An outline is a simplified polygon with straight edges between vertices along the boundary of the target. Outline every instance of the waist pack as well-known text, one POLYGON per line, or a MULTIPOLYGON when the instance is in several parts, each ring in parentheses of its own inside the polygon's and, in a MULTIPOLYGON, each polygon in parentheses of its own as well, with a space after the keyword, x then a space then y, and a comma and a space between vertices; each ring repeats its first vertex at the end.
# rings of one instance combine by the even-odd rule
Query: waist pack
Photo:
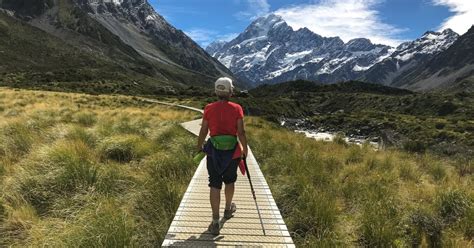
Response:
POLYGON ((211 142, 216 150, 233 150, 238 142, 237 138, 236 136, 228 135, 217 135, 219 136, 214 136, 210 138, 211 142))

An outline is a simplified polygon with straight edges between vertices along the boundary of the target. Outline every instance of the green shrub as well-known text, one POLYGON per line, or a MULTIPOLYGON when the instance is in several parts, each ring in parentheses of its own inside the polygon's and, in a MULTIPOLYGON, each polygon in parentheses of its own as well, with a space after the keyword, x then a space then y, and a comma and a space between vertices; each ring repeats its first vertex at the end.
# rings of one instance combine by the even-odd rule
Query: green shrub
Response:
POLYGON ((424 153, 426 150, 426 146, 424 142, 415 140, 408 140, 410 141, 405 141, 403 144, 403 149, 409 152, 418 153, 424 153))
POLYGON ((407 224, 406 225, 406 232, 409 244, 413 247, 442 247, 442 237, 443 225, 441 220, 437 216, 430 212, 425 210, 417 210, 409 215, 407 224))
POLYGON ((452 223, 457 221, 464 217, 468 211, 472 208, 473 202, 471 198, 463 191, 459 190, 447 190, 447 191, 440 193, 437 198, 437 208, 440 215, 443 219, 445 223, 452 223))
POLYGON ((99 149, 102 159, 108 159, 123 163, 127 163, 135 159, 139 159, 147 155, 151 154, 152 150, 152 146, 147 142, 138 136, 132 135, 117 135, 104 139, 99 146, 99 149))
POLYGON ((88 127, 92 126, 97 122, 97 118, 95 113, 93 112, 79 112, 74 115, 74 121, 79 124, 83 126, 88 127))
POLYGON ((474 206, 472 206, 466 211, 465 218, 461 220, 460 225, 459 225, 461 230, 463 230, 465 238, 468 240, 473 240, 474 238, 474 206))

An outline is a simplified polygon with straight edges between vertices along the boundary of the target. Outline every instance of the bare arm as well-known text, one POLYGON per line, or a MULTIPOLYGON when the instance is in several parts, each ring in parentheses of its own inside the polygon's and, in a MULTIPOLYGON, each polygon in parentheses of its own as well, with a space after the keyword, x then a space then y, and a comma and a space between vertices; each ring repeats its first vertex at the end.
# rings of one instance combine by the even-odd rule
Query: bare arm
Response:
POLYGON ((243 148, 243 155, 246 157, 248 153, 247 139, 246 136, 243 119, 239 119, 237 122, 237 132, 239 140, 243 148))
POLYGON ((197 148, 198 151, 202 151, 203 145, 204 142, 207 135, 209 131, 208 121, 204 119, 202 119, 202 122, 200 131, 198 139, 197 148))

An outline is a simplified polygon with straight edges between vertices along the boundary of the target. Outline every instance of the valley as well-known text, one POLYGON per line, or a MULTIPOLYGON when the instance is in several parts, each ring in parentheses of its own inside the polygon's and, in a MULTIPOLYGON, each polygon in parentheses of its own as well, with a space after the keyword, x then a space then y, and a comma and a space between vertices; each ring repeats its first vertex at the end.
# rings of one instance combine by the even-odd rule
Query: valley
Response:
MULTIPOLYGON (((284 17, 269 10, 251 17, 244 8, 232 15, 243 30, 217 21, 226 35, 197 27, 205 24, 217 4, 192 12, 182 3, 162 8, 163 1, 131 0, 0 0, 0 247, 159 247, 165 238, 182 200, 195 171, 196 138, 181 127, 180 123, 202 118, 201 114, 169 106, 176 104, 202 109, 216 99, 214 82, 222 76, 233 80, 234 91, 231 101, 242 105, 248 140, 265 182, 265 194, 273 196, 287 232, 283 235, 300 247, 473 247, 474 236, 474 26, 462 34, 446 28, 420 32, 396 45, 379 44, 366 37, 323 36, 307 27, 296 28, 284 17), (183 20, 193 25, 182 30, 172 24, 183 20)), ((205 231, 197 239, 213 242, 222 240, 205 231)), ((229 5, 236 6, 246 1, 232 1, 229 5)), ((311 1, 324 5, 332 1, 311 1)))

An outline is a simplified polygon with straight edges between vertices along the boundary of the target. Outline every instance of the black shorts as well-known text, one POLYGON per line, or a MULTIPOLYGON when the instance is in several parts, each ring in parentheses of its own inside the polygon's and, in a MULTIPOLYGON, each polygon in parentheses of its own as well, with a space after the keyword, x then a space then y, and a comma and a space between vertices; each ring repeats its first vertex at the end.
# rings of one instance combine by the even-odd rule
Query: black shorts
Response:
POLYGON ((221 176, 216 170, 214 166, 212 158, 211 159, 208 155, 207 160, 207 168, 209 176, 209 187, 220 189, 222 188, 222 183, 229 184, 235 183, 237 179, 237 169, 241 159, 240 158, 232 160, 224 172, 223 172, 221 176))

